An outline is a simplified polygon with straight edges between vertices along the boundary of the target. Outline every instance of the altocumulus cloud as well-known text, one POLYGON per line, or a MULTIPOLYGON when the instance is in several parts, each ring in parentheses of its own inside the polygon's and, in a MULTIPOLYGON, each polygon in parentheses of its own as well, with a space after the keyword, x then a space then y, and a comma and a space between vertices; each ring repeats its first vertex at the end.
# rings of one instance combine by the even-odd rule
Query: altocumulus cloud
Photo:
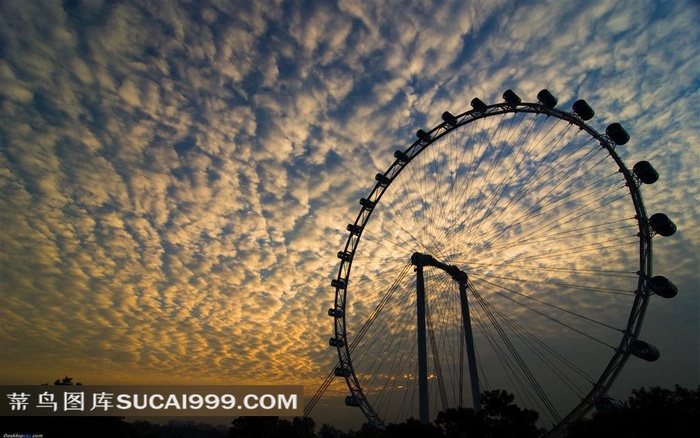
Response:
POLYGON ((357 212, 357 199, 371 188, 373 174, 391 164, 393 150, 406 147, 415 129, 435 124, 443 110, 462 111, 474 95, 488 102, 498 101, 503 90, 511 87, 530 100, 542 87, 553 90, 564 107, 582 96, 600 110, 595 123, 624 122, 635 141, 622 155, 627 161, 650 159, 662 172, 663 180, 645 195, 651 210, 665 210, 680 226, 679 236, 656 247, 659 271, 670 271, 683 292, 678 301, 649 316, 651 328, 660 329, 672 316, 675 336, 693 348, 670 348, 687 365, 679 379, 697 381, 698 189, 698 89, 697 8, 689 2, 527 2, 303 2, 167 3, 33 2, 10 1, 0 4, 0 121, 1 249, 2 380, 6 383, 38 383, 69 372, 89 383, 187 382, 192 383, 304 383, 311 393, 334 362, 326 341, 332 329, 324 310, 332 304, 331 279, 347 224, 357 212))

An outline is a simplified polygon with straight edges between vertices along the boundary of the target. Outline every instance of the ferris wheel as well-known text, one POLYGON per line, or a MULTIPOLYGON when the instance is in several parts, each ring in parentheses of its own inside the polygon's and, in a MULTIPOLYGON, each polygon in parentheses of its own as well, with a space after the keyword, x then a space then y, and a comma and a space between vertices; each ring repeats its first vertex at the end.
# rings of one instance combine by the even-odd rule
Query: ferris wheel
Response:
POLYGON ((333 319, 334 335, 328 343, 337 349, 338 363, 332 374, 345 379, 350 392, 344 404, 361 409, 370 424, 380 426, 414 417, 429 423, 440 410, 457 407, 481 409, 480 392, 490 389, 503 389, 515 395, 518 405, 538 411, 550 437, 559 434, 567 423, 585 415, 596 403, 600 409, 613 403, 606 393, 630 356, 654 362, 660 351, 639 337, 647 306, 654 295, 671 299, 678 288, 664 276, 653 276, 652 237, 673 235, 677 228, 663 212, 647 216, 639 187, 656 182, 659 175, 648 161, 640 161, 628 170, 616 150, 631 138, 620 124, 614 122, 601 134, 588 124, 595 112, 583 99, 575 102, 571 113, 556 109, 557 100, 547 89, 539 92, 536 103, 525 103, 511 90, 505 91, 502 103, 488 105, 475 97, 471 110, 455 115, 445 111, 442 122, 428 131, 418 130, 415 141, 405 150, 396 151, 390 168, 376 175, 373 189, 360 202, 358 217, 346 227, 350 235, 339 254, 339 267, 334 281, 335 303, 328 313, 333 319))

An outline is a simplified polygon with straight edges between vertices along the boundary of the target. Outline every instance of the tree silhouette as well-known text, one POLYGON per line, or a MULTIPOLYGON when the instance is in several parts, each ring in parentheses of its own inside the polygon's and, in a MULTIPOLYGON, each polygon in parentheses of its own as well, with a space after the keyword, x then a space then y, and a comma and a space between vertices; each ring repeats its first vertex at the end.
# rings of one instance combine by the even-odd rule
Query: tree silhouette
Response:
POLYGON ((232 421, 232 426, 229 430, 228 436, 238 438, 315 438, 315 423, 313 419, 308 417, 295 417, 291 422, 275 416, 265 417, 241 416, 232 421))
POLYGON ((482 406, 483 408, 482 412, 486 417, 486 424, 488 432, 486 437, 495 438, 502 438, 517 436, 521 438, 537 437, 544 432, 536 426, 539 415, 537 412, 529 409, 523 409, 514 404, 514 396, 502 390, 485 391, 481 397, 482 406))
MULTIPOLYGON (((74 385, 72 377, 65 376, 63 379, 57 379, 54 383, 54 385, 74 385)), ((82 383, 76 381, 75 385, 82 385, 82 383)))
POLYGON ((397 424, 389 424, 381 433, 381 438, 402 438, 418 436, 422 438, 435 438, 442 437, 442 431, 436 426, 432 424, 421 424, 419 420, 414 419, 410 419, 405 422, 397 424))
MULTIPOLYGON (((54 385, 74 385, 72 377, 65 376, 63 379, 56 379, 54 383, 54 385)), ((76 381, 75 385, 82 385, 82 383, 76 381)), ((48 386, 49 384, 48 383, 44 383, 40 385, 43 386, 48 386)))
POLYGON ((352 434, 351 433, 342 431, 331 425, 327 424, 323 424, 320 428, 318 434, 317 433, 318 438, 351 438, 352 434))
POLYGON ((292 434, 288 436, 295 438, 315 438, 316 436, 314 429, 316 425, 314 420, 309 417, 294 417, 291 424, 292 428, 292 434))
POLYGON ((485 391, 481 396, 482 410, 477 413, 471 408, 453 408, 439 413, 435 422, 446 438, 507 438, 516 436, 522 438, 539 437, 544 431, 536 426, 539 416, 538 412, 518 407, 514 402, 514 395, 502 390, 485 391))
POLYGON ((368 423, 364 423, 361 427, 359 431, 353 432, 355 433, 351 435, 355 438, 379 438, 382 436, 381 433, 382 431, 373 426, 369 425, 368 423))
POLYGON ((282 436, 282 425, 278 417, 261 417, 243 416, 235 418, 232 422, 232 426, 229 430, 228 436, 232 438, 276 438, 282 436))
POLYGON ((658 436, 679 438, 688 437, 696 437, 700 430, 700 386, 695 390, 690 390, 676 385, 674 390, 653 387, 649 389, 641 388, 633 391, 624 408, 611 412, 598 412, 591 418, 572 423, 569 427, 568 438, 578 438, 594 436, 600 438, 626 436, 658 436))
POLYGON ((487 435, 487 426, 483 415, 477 415, 472 408, 451 408, 447 410, 440 412, 437 416, 435 423, 442 431, 445 437, 450 438, 482 437, 487 435))

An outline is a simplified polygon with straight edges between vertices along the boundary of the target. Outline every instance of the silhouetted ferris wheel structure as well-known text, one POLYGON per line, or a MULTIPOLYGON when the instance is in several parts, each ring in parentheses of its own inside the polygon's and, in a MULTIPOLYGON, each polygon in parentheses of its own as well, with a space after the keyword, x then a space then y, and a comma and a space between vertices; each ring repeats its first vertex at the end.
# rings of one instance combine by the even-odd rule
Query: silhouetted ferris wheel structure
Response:
POLYGON ((638 338, 651 296, 672 298, 678 288, 663 276, 653 276, 652 237, 673 235, 677 226, 662 212, 648 217, 639 187, 656 182, 659 175, 649 162, 641 161, 628 170, 616 150, 631 138, 619 123, 611 123, 602 134, 587 123, 595 113, 584 100, 575 101, 572 113, 556 109, 557 99, 546 89, 537 94, 538 103, 525 103, 511 90, 505 91, 502 103, 488 105, 475 97, 471 110, 455 115, 445 111, 442 122, 428 131, 417 130, 417 139, 405 150, 395 151, 393 163, 377 179, 368 196, 360 200, 360 212, 348 227, 349 236, 338 256, 340 264, 334 281, 335 303, 328 313, 334 320, 334 334, 329 343, 337 349, 338 363, 332 375, 345 378, 349 389, 346 405, 359 408, 370 423, 379 426, 413 417, 428 423, 438 411, 453 407, 480 407, 480 392, 486 389, 504 389, 516 395, 517 404, 536 410, 550 429, 548 436, 560 435, 567 423, 586 414, 594 405, 601 409, 616 407, 607 392, 631 355, 652 362, 660 356, 657 348, 638 338))

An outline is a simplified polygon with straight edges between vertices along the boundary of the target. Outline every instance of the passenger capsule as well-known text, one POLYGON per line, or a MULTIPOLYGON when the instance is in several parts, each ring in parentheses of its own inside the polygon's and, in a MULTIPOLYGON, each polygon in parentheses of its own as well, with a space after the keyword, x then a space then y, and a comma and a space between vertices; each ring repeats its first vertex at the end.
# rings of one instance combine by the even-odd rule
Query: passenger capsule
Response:
POLYGON ((652 184, 656 182, 659 178, 659 174, 651 164, 647 161, 640 161, 633 166, 633 172, 643 183, 648 184, 652 184))
POLYGON ((346 376, 346 369, 340 366, 337 366, 334 371, 334 375, 337 377, 342 377, 346 376))
POLYGON ((677 230, 676 226, 665 214, 661 213, 656 213, 649 218, 649 222, 652 229, 657 233, 663 236, 667 237, 673 235, 677 230))
POLYGON ((621 401, 607 396, 603 396, 595 399, 595 406, 597 411, 603 413, 609 413, 618 412, 624 409, 624 403, 621 401))
POLYGON ((665 277, 663 276, 656 276, 649 279, 649 284, 651 289, 655 294, 664 298, 672 298, 676 296, 678 292, 678 287, 665 277))
POLYGON ((342 309, 338 309, 330 308, 328 311, 328 315, 332 317, 340 318, 343 317, 344 313, 342 309))
POLYGON ((410 161, 409 157, 407 156, 405 152, 400 151, 396 150, 394 154, 395 158, 396 158, 400 161, 406 163, 410 161))
POLYGON ((416 135, 420 141, 424 142, 425 143, 430 142, 431 138, 430 135, 423 130, 421 129, 419 129, 416 133, 416 135))
POLYGON ((352 255, 350 252, 344 251, 340 251, 337 253, 337 257, 342 260, 345 261, 350 261, 352 257, 352 255))
POLYGON ((359 401, 353 396, 346 396, 345 401, 345 405, 348 406, 355 407, 359 407, 360 405, 359 401))
POLYGON ((487 105, 482 101, 478 98, 475 98, 471 100, 471 105, 475 111, 484 114, 487 108, 487 105))
POLYGON ((581 119, 585 121, 589 120, 593 118, 595 114, 594 110, 591 108, 585 100, 581 99, 574 102, 572 109, 581 119))
POLYGON ((374 208, 375 204, 374 202, 369 200, 365 198, 361 198, 360 203, 360 205, 364 207, 367 210, 371 210, 374 208))
POLYGON ((515 106, 521 103, 521 100, 519 96, 514 92, 510 89, 509 89, 505 91, 503 95, 503 99, 511 106, 515 106))
POLYGON ((656 361, 660 357, 660 353, 658 349, 652 345, 640 340, 634 340, 630 345, 630 352, 637 357, 650 362, 656 361))
POLYGON ((611 123, 606 129, 606 135, 611 139, 618 145, 624 145, 629 141, 630 137, 626 130, 618 123, 611 123))
POLYGON ((446 111, 442 114, 442 118, 448 125, 452 126, 456 126, 457 124, 457 118, 448 111, 446 111))
POLYGON ((355 224, 348 224, 347 229, 351 234, 358 235, 361 233, 362 229, 363 228, 359 225, 355 224))
POLYGON ((376 179, 380 185, 385 187, 389 185, 390 181, 390 178, 385 175, 381 173, 377 173, 375 177, 375 181, 376 179))
POLYGON ((334 338, 330 338, 329 341, 329 345, 333 347, 343 347, 344 345, 344 341, 341 339, 334 338))
POLYGON ((553 108, 557 105, 558 101, 556 97, 550 93, 548 89, 542 89, 537 95, 537 99, 545 106, 549 108, 553 108))
POLYGON ((345 279, 333 279, 331 282, 331 286, 337 288, 341 289, 345 289, 347 285, 345 279))

